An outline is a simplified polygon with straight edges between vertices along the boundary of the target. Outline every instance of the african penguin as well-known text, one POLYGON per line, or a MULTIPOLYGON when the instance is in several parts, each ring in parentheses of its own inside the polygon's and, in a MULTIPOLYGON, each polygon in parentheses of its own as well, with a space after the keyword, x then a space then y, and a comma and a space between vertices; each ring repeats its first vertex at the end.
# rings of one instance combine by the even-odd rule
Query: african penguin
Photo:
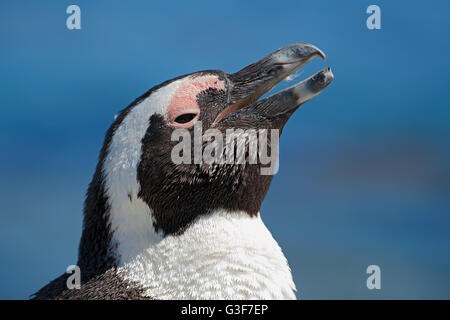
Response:
POLYGON ((84 208, 83 229, 79 247, 78 265, 81 271, 81 289, 68 289, 66 282, 68 274, 60 276, 34 294, 34 299, 296 299, 296 290, 288 263, 279 246, 262 221, 259 210, 273 176, 261 174, 262 163, 243 164, 223 163, 174 163, 171 157, 173 148, 180 142, 172 139, 173 130, 183 129, 191 135, 197 123, 204 130, 214 128, 224 133, 229 129, 282 129, 288 119, 299 106, 321 92, 334 79, 330 68, 323 69, 311 77, 289 88, 263 99, 257 100, 275 85, 315 57, 326 58, 322 51, 310 44, 292 44, 281 49, 233 74, 215 70, 192 73, 165 82, 151 89, 122 110, 107 132, 93 179, 89 186, 84 208))

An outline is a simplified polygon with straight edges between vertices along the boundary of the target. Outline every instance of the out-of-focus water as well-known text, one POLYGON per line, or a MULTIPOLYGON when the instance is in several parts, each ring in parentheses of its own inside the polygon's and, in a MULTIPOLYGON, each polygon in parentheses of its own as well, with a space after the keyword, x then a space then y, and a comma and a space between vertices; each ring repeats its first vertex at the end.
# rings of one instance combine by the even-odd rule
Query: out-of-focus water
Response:
MULTIPOLYGON (((336 79, 321 95, 303 106, 289 121, 282 135, 280 169, 262 206, 261 215, 288 257, 301 298, 426 298, 450 298, 450 97, 448 93, 450 82, 450 36, 449 3, 445 1, 421 2, 376 1, 382 12, 382 30, 371 31, 366 28, 366 9, 370 2, 305 1, 244 3, 240 1, 169 3, 90 1, 76 1, 82 12, 82 30, 68 31, 65 24, 68 1, 2 1, 0 9, 0 103, 2 111, 0 173, 0 299, 26 298, 75 262, 80 233, 84 195, 94 170, 105 132, 116 113, 149 88, 172 77, 204 69, 217 69, 233 72, 282 46, 296 42, 310 42, 322 49, 328 56, 327 62, 315 60, 303 69, 297 81, 326 66, 332 67, 336 79), (365 269, 372 264, 380 265, 382 290, 367 290, 365 269)), ((277 89, 285 87, 295 82, 283 82, 277 89)))

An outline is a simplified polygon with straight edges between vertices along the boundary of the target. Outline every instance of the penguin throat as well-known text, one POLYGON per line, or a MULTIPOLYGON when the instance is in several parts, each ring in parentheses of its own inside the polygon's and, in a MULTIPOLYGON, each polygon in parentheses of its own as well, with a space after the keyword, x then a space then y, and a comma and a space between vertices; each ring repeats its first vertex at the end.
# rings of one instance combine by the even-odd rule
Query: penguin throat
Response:
MULTIPOLYGON (((278 245, 258 215, 255 218, 243 213, 218 210, 209 215, 201 216, 180 235, 170 235, 156 239, 145 233, 137 238, 117 238, 118 272, 123 278, 135 283, 144 289, 146 296, 158 299, 295 299, 295 288, 287 261, 278 245)), ((114 233, 114 239, 119 234, 114 233)))

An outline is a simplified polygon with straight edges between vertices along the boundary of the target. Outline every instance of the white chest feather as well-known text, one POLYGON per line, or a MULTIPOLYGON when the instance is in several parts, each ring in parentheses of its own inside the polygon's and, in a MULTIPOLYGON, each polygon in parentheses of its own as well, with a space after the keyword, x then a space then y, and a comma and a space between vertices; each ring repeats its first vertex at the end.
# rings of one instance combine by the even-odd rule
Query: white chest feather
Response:
POLYGON ((122 251, 119 271, 126 279, 134 281, 144 287, 148 296, 160 299, 295 299, 295 286, 286 260, 280 248, 258 215, 252 218, 243 213, 237 213, 215 212, 209 216, 201 218, 180 236, 168 236, 155 243, 149 242, 147 247, 137 255, 130 255, 122 251))

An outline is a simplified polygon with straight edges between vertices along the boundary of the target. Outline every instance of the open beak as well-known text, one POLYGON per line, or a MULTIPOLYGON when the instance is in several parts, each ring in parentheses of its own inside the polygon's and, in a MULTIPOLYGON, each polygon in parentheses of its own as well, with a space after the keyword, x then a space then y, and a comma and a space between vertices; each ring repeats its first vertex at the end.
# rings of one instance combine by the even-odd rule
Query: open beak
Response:
POLYGON ((291 87, 258 101, 261 96, 282 80, 316 57, 326 58, 324 53, 312 44, 299 44, 287 45, 259 61, 250 65, 228 77, 232 87, 230 93, 230 104, 216 117, 215 124, 242 117, 262 117, 282 121, 275 121, 283 126, 291 114, 302 104, 319 94, 334 79, 330 68, 323 69, 307 79, 291 87))

